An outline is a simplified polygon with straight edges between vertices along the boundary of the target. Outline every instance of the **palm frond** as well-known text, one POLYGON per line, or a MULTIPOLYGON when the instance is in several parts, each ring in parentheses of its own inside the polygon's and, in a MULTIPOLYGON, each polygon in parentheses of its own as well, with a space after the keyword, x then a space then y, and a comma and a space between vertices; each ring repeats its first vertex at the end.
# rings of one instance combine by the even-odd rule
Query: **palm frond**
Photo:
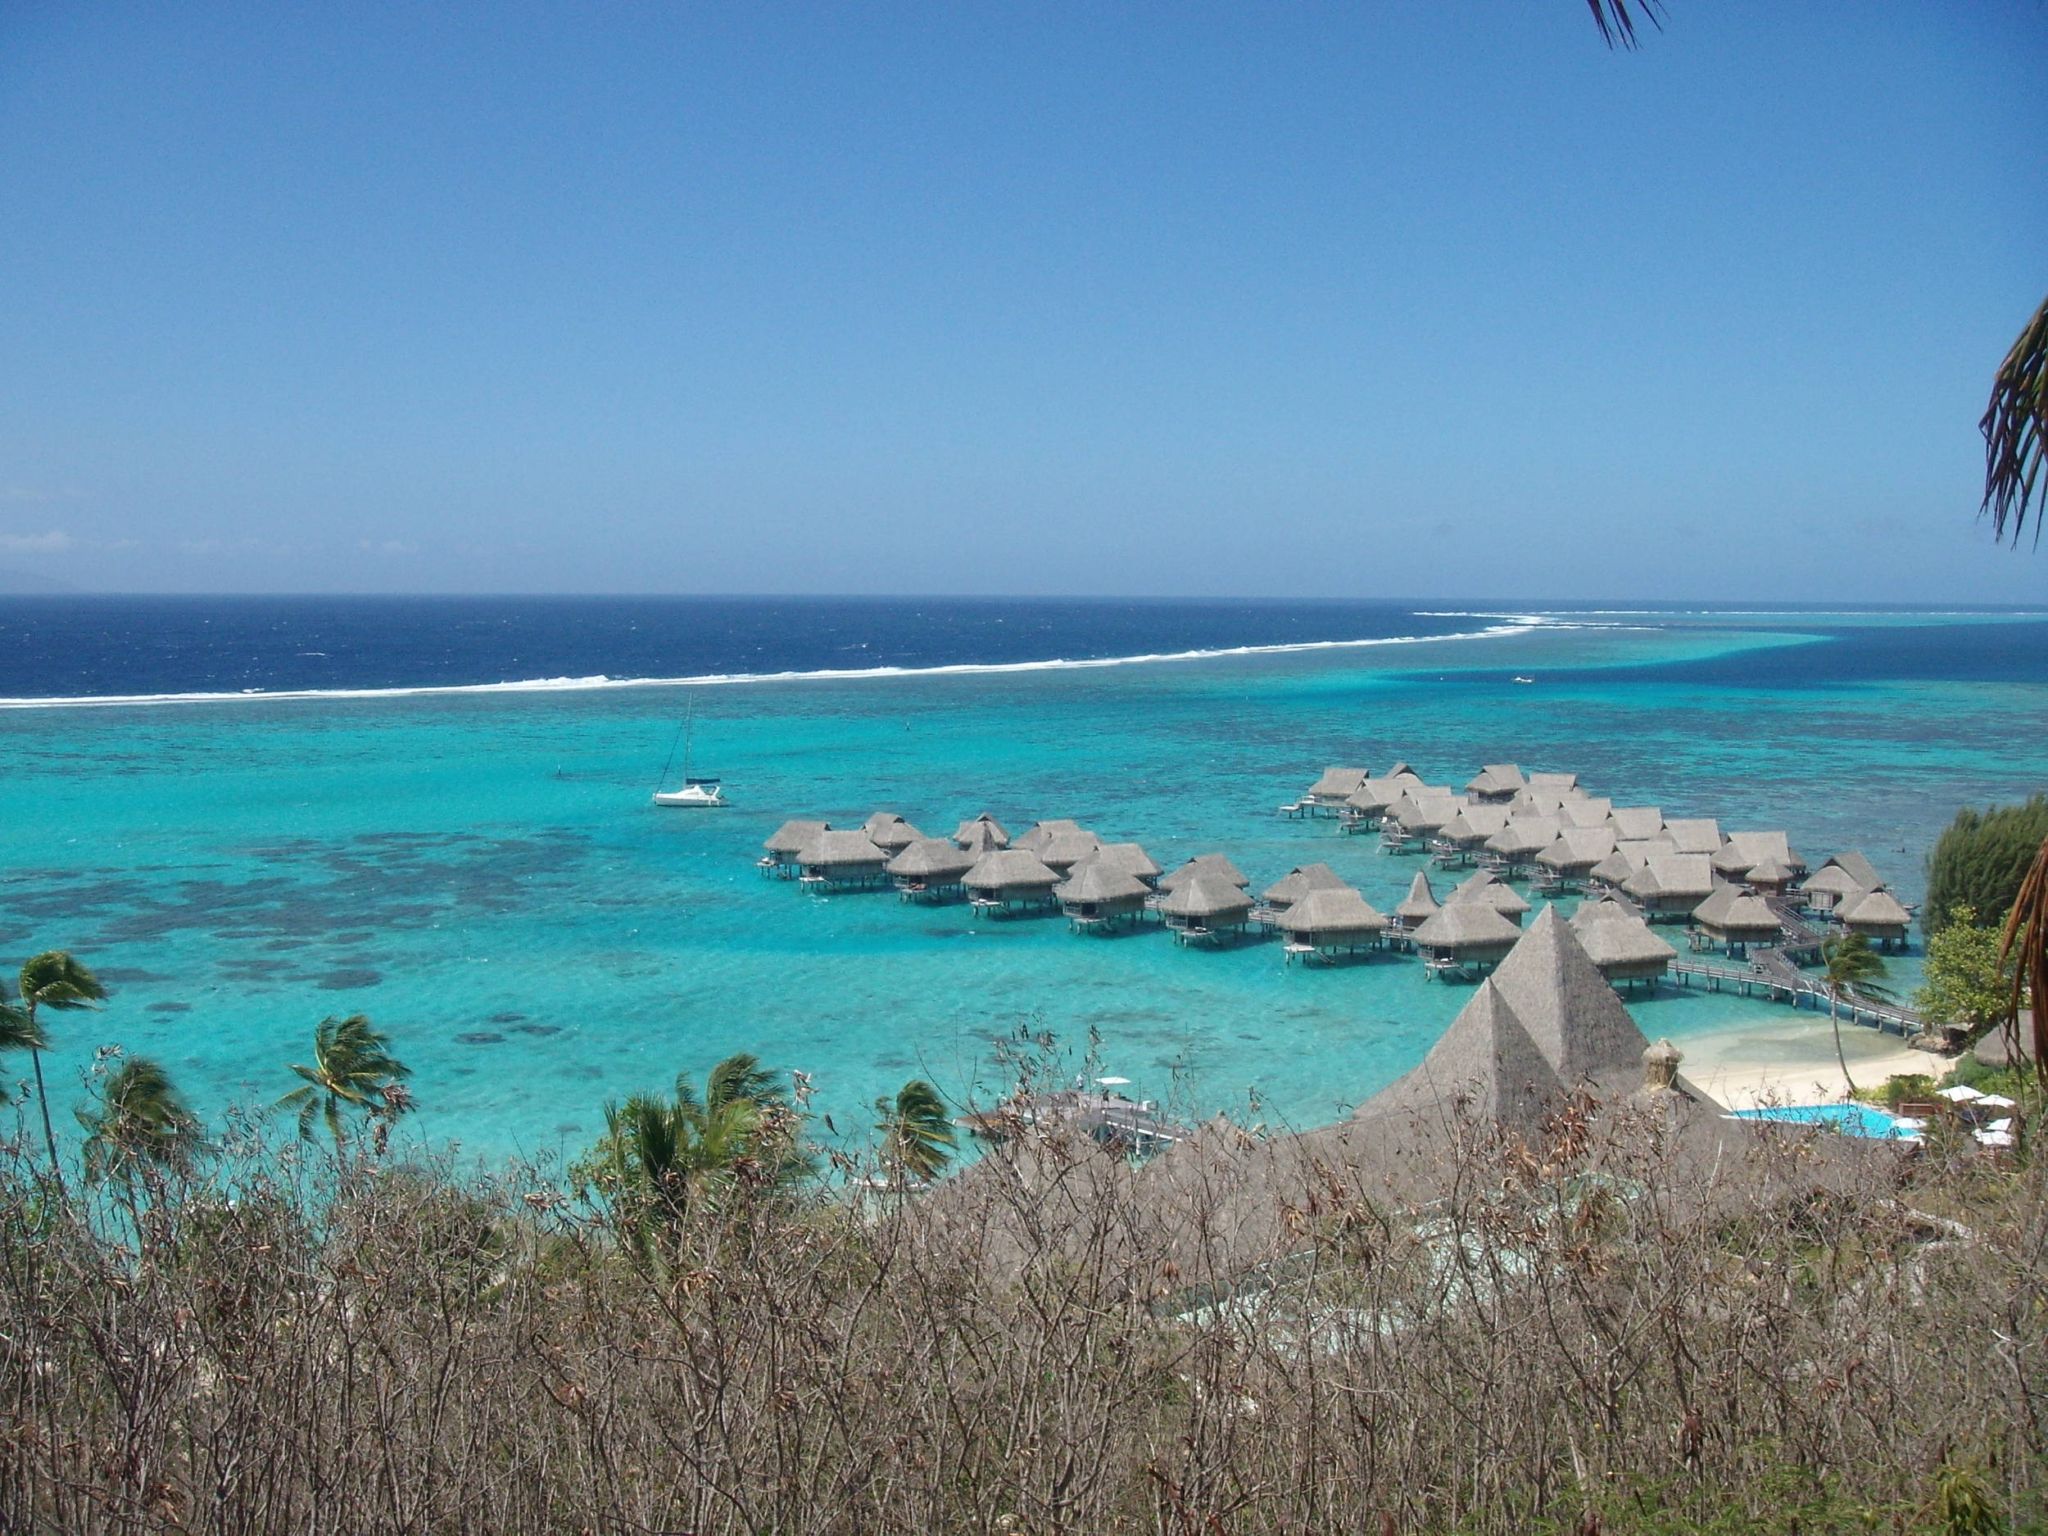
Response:
POLYGON ((1602 38, 1610 48, 1634 49, 1640 46, 1637 30, 1637 15, 1661 32, 1663 7, 1660 0, 1633 0, 1634 10, 1630 0, 1588 0, 1589 7, 1602 38))
POLYGON ((711 1071, 707 1080, 705 1100, 706 1108, 714 1110, 730 1102, 744 1099, 760 1105, 783 1102, 788 1093, 776 1080, 775 1075, 762 1068, 757 1057, 748 1053, 738 1053, 719 1062, 711 1071))
POLYGON ((40 1051, 47 1048, 47 1043, 39 1025, 26 1010, 0 1000, 0 1053, 22 1049, 40 1051))
POLYGON ((2048 993, 2048 840, 2044 840, 2022 881, 2003 930, 1999 957, 2001 966, 2007 965, 2017 944, 2018 964, 2014 965, 2005 1025, 2010 1038, 2017 1040, 2019 1013, 2032 1001, 2032 1043, 2037 1079, 2048 1087, 2048 993))
POLYGON ((2048 460, 2048 299, 2044 301, 2021 332, 1996 374, 1988 406, 1979 426, 1986 443, 1986 487, 1979 515, 1990 515, 1995 539, 2002 541, 2009 531, 2016 548, 2032 512, 2036 547, 2039 543, 2042 516, 2048 515, 2048 482, 2043 481, 2044 460, 2048 460), (2041 497, 2040 509, 2035 511, 2036 493, 2041 497))
POLYGON ((107 991, 89 968, 66 951, 47 951, 30 958, 20 969, 19 985, 22 1001, 35 1007, 62 1010, 90 1008, 105 1000, 107 991))

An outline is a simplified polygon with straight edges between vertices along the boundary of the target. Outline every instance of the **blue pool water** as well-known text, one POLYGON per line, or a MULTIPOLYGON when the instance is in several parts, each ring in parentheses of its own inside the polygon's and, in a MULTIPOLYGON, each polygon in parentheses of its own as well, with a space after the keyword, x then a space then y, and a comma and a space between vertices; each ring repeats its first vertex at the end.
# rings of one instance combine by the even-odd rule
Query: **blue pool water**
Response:
POLYGON ((1853 1103, 1761 1108, 1735 1111, 1736 1118, 1827 1126, 1851 1135, 1876 1139, 1896 1139, 1916 1134, 1902 1128, 1895 1117, 1872 1106, 1853 1103))
MULTIPOLYGON (((203 1113, 275 1100, 323 1014, 368 1012, 414 1070, 419 1132, 488 1156, 579 1148, 597 1132, 605 1098, 657 1087, 739 1049, 810 1073, 839 1133, 865 1135, 875 1097, 920 1074, 956 1096, 995 1082, 1002 1045, 1024 1030, 1099 1042, 1101 1070, 1133 1078, 1133 1093, 1275 1123, 1327 1121, 1413 1065, 1469 994, 1402 962, 1287 968, 1276 945, 1184 952, 1156 932, 1088 941, 1053 920, 975 923, 962 907, 903 908, 888 894, 813 897, 753 872, 761 839, 792 815, 850 824, 883 807, 939 834, 987 808, 1013 829, 1059 815, 1146 845, 1162 864, 1221 849, 1262 888, 1299 863, 1326 859, 1384 910, 1399 900, 1418 864, 1274 812, 1329 764, 1411 763, 1458 784, 1489 760, 1577 770, 1596 792, 1741 829, 1783 827, 1810 861, 1856 846, 1916 900, 1924 853, 1959 804, 2016 799, 2048 784, 2048 653, 2024 617, 1978 615, 1559 611, 1542 624, 1437 605, 425 600, 0 600, 0 697, 43 701, 0 711, 0 958, 67 947, 97 965, 115 993, 104 1012, 51 1019, 60 1125, 95 1046, 112 1041, 160 1057, 203 1113), (732 809, 665 813, 648 803, 687 706, 695 710, 695 770, 725 775, 732 809), (183 698, 92 709, 50 701, 82 693, 183 698), (596 677, 756 680, 616 686, 596 677)), ((1679 989, 1631 1006, 1647 1032, 1679 1041, 1781 1013, 1762 1001, 1679 989)), ((1911 993, 1918 957, 1894 961, 1893 987, 1911 993)))

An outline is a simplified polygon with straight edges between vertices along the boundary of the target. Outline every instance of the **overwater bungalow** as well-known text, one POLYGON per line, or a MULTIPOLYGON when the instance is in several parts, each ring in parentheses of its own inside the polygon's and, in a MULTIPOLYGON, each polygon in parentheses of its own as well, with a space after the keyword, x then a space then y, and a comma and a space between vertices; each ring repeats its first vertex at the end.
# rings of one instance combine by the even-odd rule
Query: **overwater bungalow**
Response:
POLYGON ((1581 790, 1577 773, 1561 772, 1534 772, 1527 776, 1529 788, 1533 791, 1544 791, 1568 796, 1581 790))
POLYGON ((1039 857, 1047 866, 1062 874, 1066 873, 1082 861, 1095 855, 1101 847, 1100 839, 1093 832, 1077 829, 1057 833, 1036 850, 1039 857))
POLYGON ((1535 857, 1539 881, 1545 889, 1561 888, 1583 880, 1617 848, 1613 832, 1603 824, 1595 827, 1564 826, 1552 843, 1535 857))
POLYGON ((1694 949, 1719 949, 1733 958, 1745 958, 1751 948, 1773 945, 1782 937, 1782 921, 1764 899, 1732 884, 1720 884, 1695 910, 1689 940, 1694 949))
POLYGON ((1612 985, 1633 987, 1640 984, 1653 988, 1676 957, 1676 949, 1652 931, 1646 922, 1617 901, 1605 899, 1582 904, 1571 920, 1571 928, 1589 956, 1612 985))
POLYGON ((1615 807, 1610 814, 1610 824, 1615 832, 1618 842, 1639 841, 1658 838, 1662 834, 1664 825, 1661 809, 1654 807, 1615 807))
POLYGON ((1342 830, 1347 833, 1375 830, 1384 811, 1406 792, 1407 784, 1386 779, 1367 779, 1359 790, 1347 797, 1339 812, 1342 830))
POLYGON ((1509 822, 1509 810, 1505 804, 1469 804, 1461 807, 1453 818, 1438 829, 1430 843, 1438 864, 1469 863, 1482 853, 1488 839, 1504 829, 1509 822))
POLYGON ((1242 888, 1212 870, 1202 870, 1176 885, 1157 905, 1162 920, 1182 944, 1213 943, 1242 936, 1252 917, 1252 901, 1242 888))
POLYGON ((1193 857, 1181 866, 1157 881, 1157 890, 1170 893, 1198 878, 1207 877, 1220 880, 1241 890, 1249 887, 1250 881, 1227 857, 1217 852, 1193 857))
POLYGON ((1341 810, 1347 798, 1361 789, 1370 775, 1364 768, 1328 767, 1306 793, 1303 803, 1312 814, 1335 815, 1341 810))
POLYGON ((1511 763, 1487 764, 1465 787, 1467 794, 1480 803, 1503 804, 1513 799, 1516 794, 1526 787, 1527 781, 1517 765, 1511 763))
POLYGON ((1518 926, 1532 909, 1528 901, 1490 871, 1480 871, 1457 886, 1446 899, 1446 903, 1477 902, 1486 905, 1518 926))
POLYGON ((1724 842, 1717 821, 1711 818, 1683 818, 1665 820, 1662 835, 1671 840, 1676 852, 1714 855, 1724 842))
POLYGON ((1346 885, 1311 888, 1282 913, 1278 923, 1287 937, 1287 958, 1334 958, 1340 954, 1354 954, 1379 948, 1389 921, 1369 904, 1358 891, 1346 885))
POLYGON ((1591 869, 1584 883, 1589 890, 1618 891, 1648 860, 1631 857, 1623 845, 1618 842, 1616 850, 1591 869))
POLYGON ((762 843, 765 853, 757 863, 757 868, 777 878, 794 878, 798 871, 798 857, 803 847, 819 833, 830 829, 829 821, 793 819, 786 821, 762 843))
POLYGON ((1458 815, 1463 807, 1462 803, 1447 791, 1430 792, 1411 790, 1386 810, 1381 819, 1382 847, 1398 851, 1420 846, 1458 815))
POLYGON ((1773 894, 1783 893, 1795 880, 1795 873, 1791 868, 1775 859, 1767 858, 1752 866, 1743 881, 1757 891, 1773 894))
POLYGON ((961 891, 964 878, 980 856, 945 838, 923 838, 898 851, 887 860, 884 869, 894 882, 901 897, 906 900, 936 900, 961 891))
POLYGON ((1064 834, 1087 832, 1076 822, 1069 819, 1052 819, 1038 821, 1022 835, 1011 841, 1011 847, 1039 854, 1054 838, 1064 834))
POLYGON ((1714 894, 1717 882, 1708 857, 1697 854, 1665 854, 1650 858, 1620 888, 1641 909, 1648 922, 1680 922, 1692 916, 1701 903, 1714 894))
POLYGON ((1062 878, 1030 850, 1014 846, 1008 849, 985 851, 962 880, 976 915, 1003 915, 1051 907, 1054 900, 1052 893, 1062 878))
POLYGON ((987 811, 974 818, 960 823, 954 834, 953 841, 963 849, 977 853, 1010 847, 1010 836, 1000 823, 987 811))
POLYGON ((1420 926, 1439 911, 1440 907, 1426 874, 1419 871, 1413 878, 1408 893, 1395 908, 1388 925, 1388 934, 1401 938, 1420 926))
POLYGON ((1612 831, 1611 822, 1613 807, 1610 798, 1590 797, 1563 800, 1560 806, 1560 818, 1570 827, 1606 829, 1612 831))
MULTIPOLYGON (((1161 868, 1138 843, 1134 842, 1102 843, 1094 855, 1083 863, 1100 862, 1106 867, 1137 878, 1149 887, 1155 883, 1162 873, 1161 868)), ((1070 873, 1082 866, 1076 865, 1070 873)))
POLYGON ((876 844, 865 829, 826 830, 820 830, 796 855, 803 884, 812 887, 862 887, 882 884, 886 879, 885 866, 890 854, 876 844))
POLYGON ((1502 831, 1487 839, 1483 846, 1486 852, 1485 866, 1506 877, 1517 870, 1526 868, 1562 834, 1562 823, 1554 816, 1513 816, 1502 831))
POLYGON ((1530 787, 1518 792, 1509 803, 1512 816, 1518 818, 1537 816, 1561 819, 1561 809, 1568 796, 1562 791, 1530 787))
POLYGON ((1090 858, 1074 869, 1067 879, 1053 889, 1053 894, 1075 931, 1105 933, 1119 926, 1134 926, 1141 916, 1152 889, 1135 876, 1108 865, 1101 858, 1090 858))
POLYGON ((1734 832, 1711 857, 1715 872, 1731 880, 1742 880, 1759 864, 1774 861, 1792 871, 1795 876, 1805 870, 1804 862, 1789 847, 1787 836, 1783 831, 1734 832))
POLYGON ((1295 868, 1265 890, 1260 897, 1261 904, 1277 911, 1285 911, 1313 890, 1330 889, 1349 889, 1348 885, 1327 863, 1317 862, 1295 868))
POLYGON ((1835 918, 1848 932, 1864 936, 1885 951, 1904 949, 1913 914, 1888 891, 1879 889, 1871 891, 1836 909, 1835 918))
POLYGON ((1803 883, 1800 893, 1807 908, 1821 912, 1832 911, 1869 892, 1888 888, 1886 883, 1868 859, 1859 852, 1850 851, 1830 858, 1803 883))
POLYGON ((893 854, 926 836, 920 830, 895 813, 878 811, 867 818, 863 829, 871 840, 887 854, 893 854))
POLYGON ((1456 975, 1475 978, 1500 962, 1522 936, 1522 930, 1488 905, 1478 902, 1448 903, 1406 936, 1411 944, 1422 955, 1428 974, 1446 978, 1456 975))

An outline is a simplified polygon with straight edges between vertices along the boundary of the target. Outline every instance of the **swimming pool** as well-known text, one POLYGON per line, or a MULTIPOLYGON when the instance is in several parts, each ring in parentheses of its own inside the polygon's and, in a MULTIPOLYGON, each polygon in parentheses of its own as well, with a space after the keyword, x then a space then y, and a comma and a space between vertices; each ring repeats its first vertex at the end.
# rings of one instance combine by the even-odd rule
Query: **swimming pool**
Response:
POLYGON ((1916 1139, 1919 1133, 1890 1114, 1873 1106, 1853 1103, 1759 1108, 1734 1111, 1735 1118, 1824 1125, 1847 1134, 1878 1139, 1916 1139))

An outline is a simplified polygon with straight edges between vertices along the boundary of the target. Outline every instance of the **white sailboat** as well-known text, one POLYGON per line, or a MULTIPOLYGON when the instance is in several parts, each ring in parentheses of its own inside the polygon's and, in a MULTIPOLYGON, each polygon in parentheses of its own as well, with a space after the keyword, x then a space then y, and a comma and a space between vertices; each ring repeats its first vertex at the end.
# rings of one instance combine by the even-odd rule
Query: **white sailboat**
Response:
MULTIPOLYGON (((722 781, 716 777, 692 776, 691 771, 693 756, 694 714, 693 707, 686 715, 682 733, 684 749, 684 783, 680 789, 664 790, 658 786, 652 798, 657 806, 680 808, 722 808, 730 804, 723 796, 722 781)), ((667 783, 669 766, 665 764, 660 783, 667 783)), ((672 764, 674 752, 672 743, 670 758, 672 764)))

